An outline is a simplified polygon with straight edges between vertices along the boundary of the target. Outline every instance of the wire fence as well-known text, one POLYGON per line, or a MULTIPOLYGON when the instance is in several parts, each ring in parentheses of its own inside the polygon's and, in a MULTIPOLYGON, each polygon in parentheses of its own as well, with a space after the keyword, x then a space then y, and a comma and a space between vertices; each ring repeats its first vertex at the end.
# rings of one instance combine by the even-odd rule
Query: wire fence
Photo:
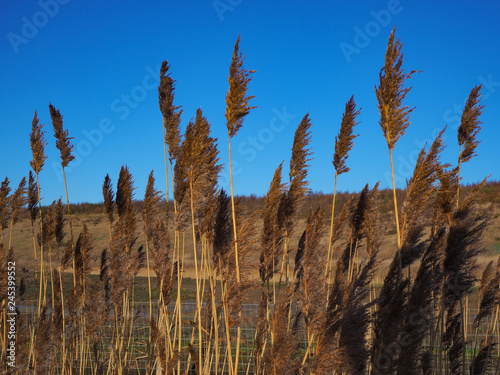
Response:
MULTIPOLYGON (((145 373, 145 369, 151 366, 154 356, 154 352, 149 344, 150 332, 149 303, 133 302, 130 307, 131 327, 127 361, 125 367, 133 373, 145 373)), ((239 358, 238 374, 254 374, 254 349, 259 309, 259 304, 244 304, 241 309, 243 320, 241 326, 241 342, 239 358)), ((478 310, 471 307, 468 311, 466 330, 469 347, 474 343, 478 347, 488 338, 498 338, 499 324, 491 317, 485 319, 476 327, 474 323, 478 310)), ((182 318, 181 341, 184 348, 190 343, 198 349, 198 341, 196 319, 196 303, 188 303, 181 304, 182 318)), ((112 338, 114 327, 114 318, 112 310, 106 324, 101 325, 98 329, 102 339, 99 346, 100 354, 103 358, 108 358, 111 353, 112 338)), ((19 313, 23 315, 25 324, 33 328, 37 318, 37 303, 32 301, 24 301, 21 305, 17 306, 19 313)), ((219 373, 228 374, 228 359, 222 349, 219 360, 220 364, 219 373)), ((307 346, 304 329, 298 329, 297 334, 299 342, 299 350, 304 351, 307 346)), ((181 368, 186 369, 194 364, 187 353, 181 356, 181 368)), ((82 357, 91 358, 91 347, 87 345, 87 352, 82 353, 82 357)), ((85 373, 94 373, 89 360, 85 368, 85 373)), ((467 354, 467 366, 470 365, 473 350, 469 350, 467 354)), ((292 305, 291 309, 292 317, 298 310, 297 305, 292 305)), ((156 305, 153 309, 153 316, 158 316, 158 308, 156 305)), ((169 315, 174 313, 174 308, 168 306, 169 315)), ((236 327, 230 334, 236 337, 236 327)), ((494 357, 498 357, 497 349, 495 349, 494 357)), ((69 310, 64 314, 68 316, 69 310)), ((51 313, 49 308, 47 314, 51 313)), ((180 337, 177 332, 176 337, 180 337)), ((207 308, 204 304, 203 309, 207 308)))

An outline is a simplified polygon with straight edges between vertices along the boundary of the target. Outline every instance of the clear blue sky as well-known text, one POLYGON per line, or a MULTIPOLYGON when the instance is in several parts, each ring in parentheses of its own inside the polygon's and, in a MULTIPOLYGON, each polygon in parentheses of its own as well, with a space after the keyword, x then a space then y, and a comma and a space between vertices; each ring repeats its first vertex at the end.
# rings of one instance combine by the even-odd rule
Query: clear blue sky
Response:
MULTIPOLYGON (((149 172, 154 169, 159 189, 165 190, 161 116, 157 99, 158 72, 161 61, 168 60, 177 86, 175 102, 183 107, 182 128, 201 106, 212 125, 213 136, 219 139, 221 162, 227 165, 227 131, 224 117, 228 70, 235 41, 239 33, 246 58, 245 67, 257 70, 249 87, 249 94, 257 96, 251 104, 259 106, 248 115, 242 128, 233 140, 235 194, 265 194, 275 169, 283 160, 288 167, 294 132, 302 117, 309 112, 312 122, 312 145, 314 156, 308 176, 312 190, 328 193, 333 190, 334 172, 331 161, 345 103, 353 93, 361 112, 356 132, 360 134, 348 159, 349 173, 340 176, 338 189, 358 192, 365 184, 380 181, 383 188, 390 186, 390 166, 386 143, 382 135, 374 90, 383 61, 388 37, 393 26, 397 26, 397 35, 403 43, 405 69, 422 70, 410 82, 413 88, 405 103, 415 108, 407 134, 397 143, 394 154, 398 187, 404 187, 420 147, 447 124, 446 147, 442 161, 456 164, 458 150, 456 133, 463 104, 473 86, 483 83, 484 109, 477 157, 463 167, 464 182, 477 182, 490 173, 495 180, 500 178, 498 145, 500 140, 500 83, 499 2, 401 0, 324 2, 250 0, 190 1, 94 1, 64 0, 18 1, 4 0, 0 6, 0 72, 1 76, 0 99, 0 178, 8 176, 14 186, 29 172, 31 156, 29 133, 35 109, 46 127, 48 160, 40 176, 44 204, 65 195, 48 107, 49 102, 61 111, 78 155, 67 170, 70 200, 74 202, 102 202, 101 188, 104 176, 109 173, 115 186, 121 164, 128 164, 136 182, 136 199, 142 197, 149 172)), ((228 188, 226 168, 220 184, 228 188)))

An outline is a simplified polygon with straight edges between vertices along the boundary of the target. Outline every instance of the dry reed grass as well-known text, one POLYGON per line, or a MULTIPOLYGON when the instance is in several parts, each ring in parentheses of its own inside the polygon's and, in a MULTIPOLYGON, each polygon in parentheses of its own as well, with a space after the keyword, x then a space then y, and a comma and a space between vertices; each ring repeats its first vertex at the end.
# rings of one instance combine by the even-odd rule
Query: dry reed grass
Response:
MULTIPOLYGON (((283 182, 283 162, 276 168, 262 209, 245 216, 243 204, 234 196, 231 171, 231 196, 216 186, 221 169, 217 140, 211 136, 211 124, 199 108, 180 137, 181 109, 174 104, 174 81, 165 60, 160 69, 159 104, 162 115, 166 170, 168 153, 174 197, 174 220, 169 226, 169 209, 163 217, 162 193, 157 189, 152 171, 149 176, 140 216, 134 206, 134 179, 127 166, 121 167, 115 193, 108 174, 102 187, 107 226, 101 234, 107 249, 97 246, 88 224, 75 222, 75 229, 81 230, 75 242, 71 220, 69 240, 65 237, 65 215, 61 198, 42 212, 39 175, 46 159, 44 129, 35 111, 30 138, 33 158, 28 181, 23 178, 12 195, 8 178, 0 185, 0 307, 1 367, 7 373, 63 374, 82 373, 89 367, 92 374, 126 374, 132 357, 147 374, 229 373, 284 374, 482 374, 499 367, 498 356, 500 261, 487 263, 479 283, 478 313, 473 321, 474 332, 467 332, 470 308, 467 300, 478 280, 478 256, 483 252, 482 236, 489 219, 476 205, 484 181, 459 200, 460 165, 474 157, 481 115, 480 86, 473 88, 466 104, 458 134, 460 150, 457 168, 442 164, 439 158, 444 146, 444 128, 429 147, 421 150, 412 176, 400 198, 402 203, 399 214, 394 186, 396 241, 384 243, 378 184, 355 195, 334 216, 337 176, 350 171, 345 162, 357 136, 352 134, 358 112, 353 96, 346 104, 334 153, 335 183, 331 217, 325 217, 324 209, 311 209, 303 225, 299 215, 309 192, 308 169, 311 158, 311 119, 307 113, 297 126, 292 148, 288 181, 283 182), (21 314, 17 323, 17 373, 5 361, 7 349, 8 264, 16 258, 11 243, 13 228, 26 204, 30 221, 39 288, 37 313, 27 319, 21 314), (149 314, 134 310, 136 278, 142 268, 147 273, 149 314), (196 306, 193 316, 186 320, 183 310, 182 284, 190 275, 194 278, 196 306), (261 297, 257 316, 249 317, 242 314, 243 304, 255 289, 261 297), (376 273, 382 271, 384 245, 392 248, 390 263, 378 294, 375 287, 376 273), (69 267, 74 279, 68 298, 64 296, 63 274, 69 267), (137 322, 144 315, 149 323, 149 333, 139 337, 137 322), (91 280, 90 275, 97 262, 92 258, 99 251, 99 279, 91 280), (249 324, 257 328, 253 337, 242 335, 242 327, 249 324), (494 322, 482 337, 478 331, 488 319, 494 322), (10 228, 9 247, 4 244, 3 231, 10 228), (243 350, 253 359, 243 364, 243 350), (139 343, 143 343, 144 351, 137 355, 139 343), (293 270, 289 257, 295 257, 293 270)), ((379 86, 375 89, 381 118, 380 123, 391 157, 396 143, 407 130, 412 109, 402 104, 410 88, 403 85, 415 71, 406 74, 402 67, 402 44, 390 35, 379 86)), ((229 72, 229 89, 225 100, 229 146, 251 110, 247 87, 254 71, 244 69, 237 37, 229 72)), ((63 129, 60 111, 49 107, 63 169, 73 158, 68 131, 63 129)))

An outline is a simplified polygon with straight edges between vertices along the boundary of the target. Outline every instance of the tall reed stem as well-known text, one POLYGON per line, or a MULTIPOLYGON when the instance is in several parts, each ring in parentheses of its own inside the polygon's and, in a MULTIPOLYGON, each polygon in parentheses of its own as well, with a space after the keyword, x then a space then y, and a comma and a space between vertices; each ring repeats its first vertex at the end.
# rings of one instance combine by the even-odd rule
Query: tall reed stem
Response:
POLYGON ((327 277, 330 269, 331 256, 332 248, 332 242, 334 223, 334 217, 336 198, 337 181, 338 177, 338 173, 336 170, 335 174, 334 191, 332 204, 331 223, 329 241, 327 258, 327 262, 325 270, 325 277, 327 277))
POLYGON ((391 172, 393 187, 393 195, 395 215, 396 222, 397 238, 398 257, 399 261, 399 278, 401 278, 402 270, 401 247, 401 240, 400 233, 399 218, 396 191, 394 172, 392 152, 393 151, 389 148, 390 159, 391 165, 391 172))
MULTIPOLYGON (((196 238, 195 224, 194 209, 193 184, 193 176, 191 176, 190 181, 190 199, 191 213, 192 227, 193 245, 195 266, 196 288, 196 299, 198 324, 199 342, 199 364, 200 368, 202 367, 202 338, 201 315, 201 307, 202 309, 200 298, 200 277, 198 268, 196 238)), ((199 371, 200 369, 196 369, 199 371)))
MULTIPOLYGON (((165 163, 166 183, 166 203, 167 207, 166 208, 167 227, 168 229, 169 209, 169 193, 168 172, 167 151, 167 145, 165 137, 166 134, 165 117, 163 117, 163 135, 164 155, 165 163)), ((175 199, 174 201, 174 206, 175 204, 175 199)), ((172 174, 172 178, 173 180, 173 176, 172 174)))
MULTIPOLYGON (((239 264, 238 247, 237 230, 236 221, 236 215, 234 201, 233 183, 232 170, 231 145, 231 138, 230 135, 228 139, 229 161, 230 183, 232 212, 233 230, 234 237, 235 255, 237 283, 240 284, 240 276, 239 264)), ((236 373, 238 369, 239 355, 240 351, 241 333, 241 327, 242 326, 238 325, 237 333, 236 354, 234 369, 236 373)), ((241 317, 241 310, 238 315, 241 317)))
MULTIPOLYGON (((40 312, 42 304, 42 294, 43 286, 44 264, 43 260, 44 254, 43 231, 43 224, 41 206, 41 200, 39 180, 39 175, 40 174, 36 173, 37 179, 37 189, 39 206, 40 228, 40 239, 41 237, 40 246, 41 250, 40 263, 40 284, 39 297, 38 312, 38 316, 40 316, 40 312)), ((43 293, 43 297, 44 301, 43 303, 45 306, 45 293, 43 293)))
MULTIPOLYGON (((73 250, 74 245, 74 241, 73 230, 71 213, 70 208, 67 184, 65 173, 65 169, 66 168, 62 167, 64 181, 65 187, 65 191, 67 203, 67 209, 69 221, 70 230, 70 234, 71 246, 73 250)), ((74 254, 73 256, 73 285, 76 285, 76 267, 75 263, 74 254)))

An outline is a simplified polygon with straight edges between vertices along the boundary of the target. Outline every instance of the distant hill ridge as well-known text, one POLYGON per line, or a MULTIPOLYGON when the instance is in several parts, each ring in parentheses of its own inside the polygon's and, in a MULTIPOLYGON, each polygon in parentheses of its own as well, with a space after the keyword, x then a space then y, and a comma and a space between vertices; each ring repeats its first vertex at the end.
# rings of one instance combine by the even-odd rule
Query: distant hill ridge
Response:
MULTIPOLYGON (((311 191, 308 195, 302 207, 302 216, 306 215, 309 210, 318 207, 331 207, 333 194, 329 193, 311 191)), ((488 181, 479 194, 479 204, 500 203, 500 181, 488 181)), ((103 201, 98 203, 86 203, 70 204, 72 213, 91 214, 105 213, 103 201)), ((247 214, 264 208, 265 196, 257 196, 252 194, 248 196, 238 196, 246 209, 247 214)), ((392 189, 384 189, 380 191, 380 207, 381 213, 391 212, 393 209, 392 189)), ((336 203, 336 211, 341 209, 344 203, 348 201, 353 196, 360 192, 346 192, 337 192, 336 203)), ((470 190, 478 184, 467 184, 460 187, 460 198, 465 197, 470 190)), ((404 190, 397 189, 398 202, 401 206, 404 200, 404 190)), ((134 207, 138 210, 142 209, 143 200, 134 200, 134 207)), ((173 212, 173 201, 170 199, 170 203, 173 212)), ((42 211, 46 210, 47 206, 42 206, 42 211)), ((23 215, 28 215, 26 210, 23 215)))

